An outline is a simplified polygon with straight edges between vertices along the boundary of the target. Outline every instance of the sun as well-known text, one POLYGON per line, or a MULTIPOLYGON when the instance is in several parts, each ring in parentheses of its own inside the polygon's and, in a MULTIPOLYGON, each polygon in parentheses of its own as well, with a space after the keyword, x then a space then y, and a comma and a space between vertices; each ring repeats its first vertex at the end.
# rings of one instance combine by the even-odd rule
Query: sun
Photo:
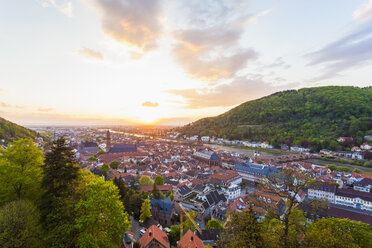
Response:
POLYGON ((139 108, 136 114, 137 114, 137 116, 136 120, 141 123, 144 124, 148 125, 153 124, 159 119, 159 109, 156 108, 142 107, 140 108, 139 108))

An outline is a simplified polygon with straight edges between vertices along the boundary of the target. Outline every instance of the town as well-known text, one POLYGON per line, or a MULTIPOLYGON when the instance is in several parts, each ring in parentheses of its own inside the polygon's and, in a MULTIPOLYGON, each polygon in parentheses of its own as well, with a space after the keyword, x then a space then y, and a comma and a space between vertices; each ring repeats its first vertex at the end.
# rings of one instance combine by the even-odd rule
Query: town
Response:
MULTIPOLYGON (((298 207, 304 211, 307 221, 312 223, 314 213, 310 213, 307 203, 317 199, 327 204, 324 209, 317 209, 315 215, 319 218, 327 217, 342 218, 359 221, 372 225, 372 176, 357 169, 353 171, 347 168, 339 170, 336 166, 323 166, 307 161, 341 155, 344 159, 363 159, 355 154, 371 153, 370 137, 365 137, 366 141, 361 147, 353 148, 353 153, 338 153, 327 150, 323 150, 315 154, 300 146, 282 146, 282 150, 293 152, 269 156, 264 152, 249 150, 239 153, 224 145, 240 145, 255 148, 274 149, 269 144, 240 141, 231 141, 206 137, 185 137, 181 140, 175 139, 179 134, 169 129, 152 132, 132 132, 117 131, 106 128, 67 128, 36 128, 35 130, 52 140, 64 137, 68 145, 74 149, 79 166, 107 180, 117 180, 147 197, 150 213, 144 220, 139 217, 140 204, 131 214, 132 225, 130 231, 126 232, 122 242, 122 247, 132 247, 134 241, 140 241, 142 248, 151 243, 164 247, 176 244, 180 247, 192 247, 216 246, 222 229, 208 227, 210 222, 217 221, 223 224, 228 214, 246 210, 251 206, 259 219, 263 219, 271 208, 279 217, 285 214, 288 198, 280 196, 262 186, 285 170, 291 170, 301 173, 308 173, 315 182, 313 186, 300 188, 296 191, 284 187, 293 198, 298 207), (183 225, 182 218, 191 219, 194 232, 188 232, 174 243, 172 236, 172 226, 183 225), (148 134, 162 134, 162 138, 153 137, 148 134), (212 145, 218 144, 218 149, 212 145)), ((48 147, 40 136, 36 141, 39 147, 48 147)), ((343 137, 338 142, 344 142, 343 137)))

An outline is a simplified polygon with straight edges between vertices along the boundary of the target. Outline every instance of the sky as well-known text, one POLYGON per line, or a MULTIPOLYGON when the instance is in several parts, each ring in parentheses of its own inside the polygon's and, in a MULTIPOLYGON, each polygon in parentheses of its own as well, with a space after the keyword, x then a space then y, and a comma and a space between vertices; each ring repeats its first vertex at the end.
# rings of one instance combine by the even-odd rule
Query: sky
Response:
POLYGON ((64 124, 82 125, 101 124, 123 125, 134 124, 182 125, 204 117, 218 115, 246 101, 259 98, 278 91, 328 85, 350 85, 362 87, 372 86, 372 0, 157 0, 18 0, 14 1, 0 1, 0 116, 22 125, 39 124, 57 125, 64 124))

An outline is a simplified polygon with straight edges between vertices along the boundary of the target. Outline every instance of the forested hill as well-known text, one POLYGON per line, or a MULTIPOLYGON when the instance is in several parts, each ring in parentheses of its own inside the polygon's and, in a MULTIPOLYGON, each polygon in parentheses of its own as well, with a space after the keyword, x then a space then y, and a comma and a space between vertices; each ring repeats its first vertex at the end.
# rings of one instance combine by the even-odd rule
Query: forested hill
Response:
POLYGON ((353 136, 357 144, 362 142, 363 136, 372 134, 372 87, 362 88, 347 86, 326 86, 328 87, 305 88, 298 90, 290 90, 276 93, 259 99, 246 102, 223 114, 215 117, 205 118, 189 124, 180 129, 183 134, 190 135, 202 135, 221 137, 231 139, 240 139, 254 141, 267 141, 277 146, 283 143, 300 144, 309 141, 315 150, 325 147, 337 146, 336 138, 340 136, 353 136))
POLYGON ((38 134, 34 131, 21 126, 6 120, 5 119, 0 117, 0 140, 4 139, 6 143, 10 141, 11 141, 22 138, 30 138, 34 139, 37 135, 38 134))

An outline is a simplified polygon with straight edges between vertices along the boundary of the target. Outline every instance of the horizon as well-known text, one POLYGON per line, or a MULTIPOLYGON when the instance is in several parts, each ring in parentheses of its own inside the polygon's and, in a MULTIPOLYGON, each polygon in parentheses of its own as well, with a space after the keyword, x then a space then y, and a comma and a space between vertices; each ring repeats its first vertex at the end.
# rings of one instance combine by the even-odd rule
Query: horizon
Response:
POLYGON ((0 79, 0 116, 15 123, 27 126, 147 126, 181 126, 195 121, 201 118, 219 115, 247 101, 261 98, 279 91, 322 86, 356 86, 361 88, 371 86, 372 30, 372 0, 340 1, 289 1, 282 6, 273 0, 267 1, 199 1, 129 0, 33 0, 29 1, 4 1, 0 3, 0 20, 4 38, 0 40, 0 51, 2 55, 0 79))

